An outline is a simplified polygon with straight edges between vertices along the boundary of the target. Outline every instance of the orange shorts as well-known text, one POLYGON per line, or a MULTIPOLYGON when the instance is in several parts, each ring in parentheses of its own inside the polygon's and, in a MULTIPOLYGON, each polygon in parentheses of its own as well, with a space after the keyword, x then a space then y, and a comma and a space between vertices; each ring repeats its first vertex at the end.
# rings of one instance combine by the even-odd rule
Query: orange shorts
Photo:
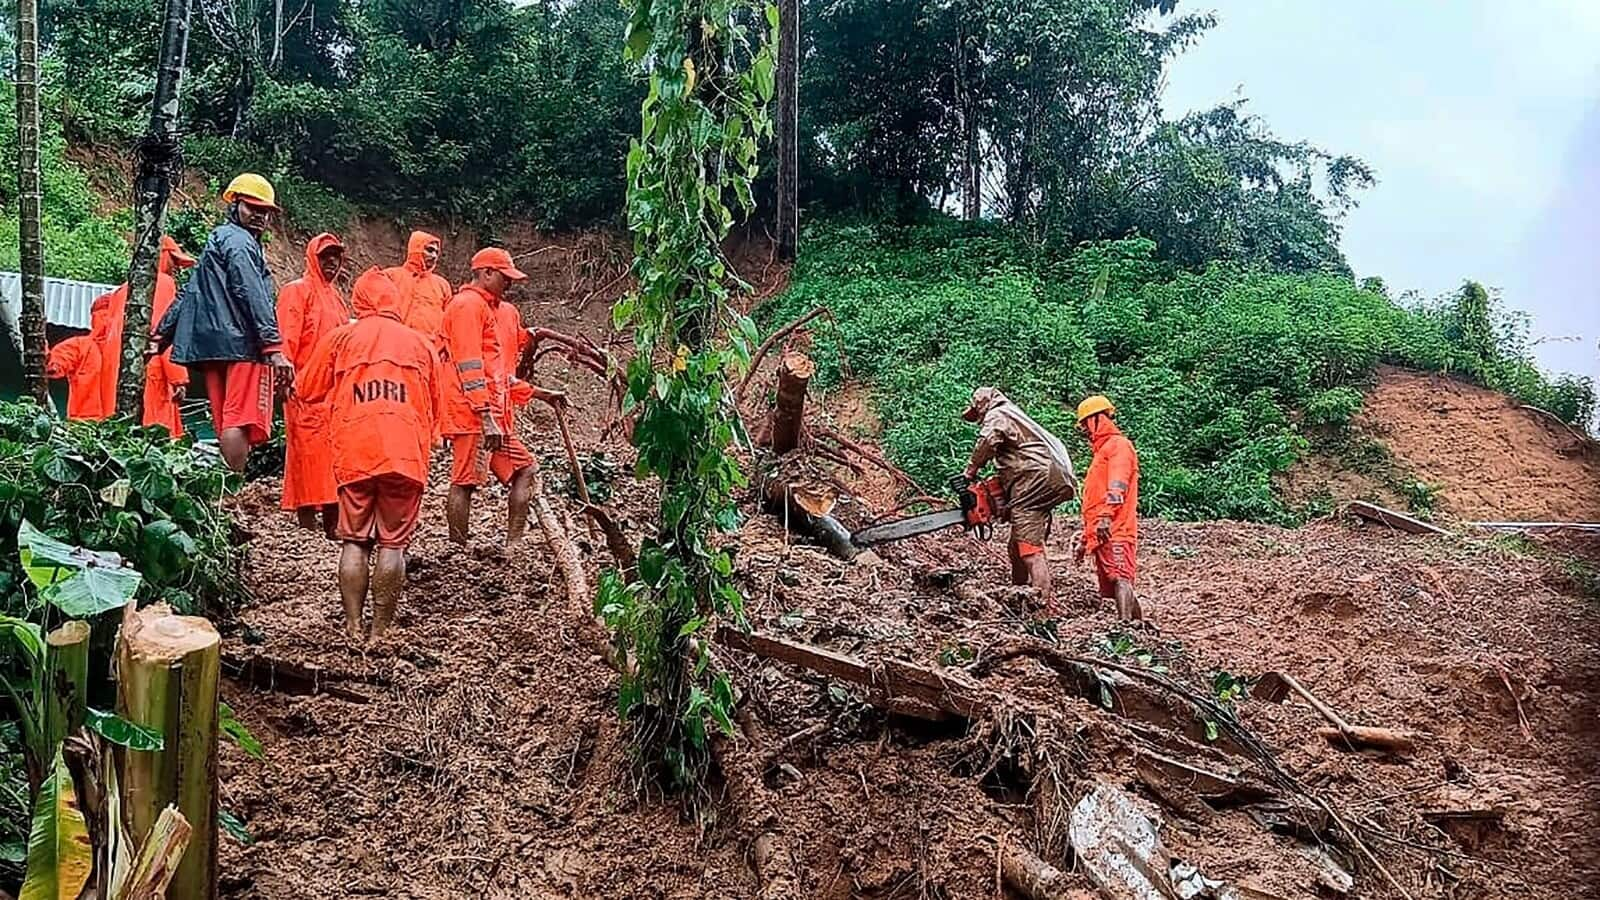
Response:
POLYGON ((516 436, 503 436, 500 448, 492 453, 484 453, 481 448, 483 438, 482 434, 449 435, 452 451, 452 463, 451 484, 461 486, 484 486, 491 472, 501 484, 509 484, 517 472, 534 465, 535 461, 527 447, 516 436))
POLYGON ((409 545, 418 526, 423 484, 401 475, 389 473, 340 486, 338 490, 338 519, 334 536, 339 540, 370 545, 374 543, 380 548, 403 549, 409 545))
POLYGON ((194 364, 201 373, 212 416, 213 427, 219 436, 225 429, 242 428, 250 445, 264 444, 270 438, 273 406, 273 377, 271 367, 263 363, 246 361, 208 361, 194 364))
POLYGON ((1125 580, 1131 584, 1135 581, 1136 569, 1136 545, 1130 541, 1110 541, 1096 547, 1093 554, 1095 568, 1101 596, 1109 597, 1114 595, 1114 581, 1125 580))

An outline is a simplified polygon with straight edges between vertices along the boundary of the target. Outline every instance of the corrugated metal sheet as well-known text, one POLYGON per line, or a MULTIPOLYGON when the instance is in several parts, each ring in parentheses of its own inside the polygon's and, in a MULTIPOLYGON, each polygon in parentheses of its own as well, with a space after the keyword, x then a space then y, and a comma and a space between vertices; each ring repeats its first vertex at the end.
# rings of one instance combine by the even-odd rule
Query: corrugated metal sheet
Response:
MULTIPOLYGON (((115 289, 117 285, 110 285, 64 279, 46 278, 45 283, 45 304, 47 321, 52 325, 88 331, 90 325, 90 314, 93 301, 100 296, 115 289)), ((11 272, 0 272, 0 301, 6 305, 6 321, 16 321, 20 315, 21 295, 21 276, 11 272)))

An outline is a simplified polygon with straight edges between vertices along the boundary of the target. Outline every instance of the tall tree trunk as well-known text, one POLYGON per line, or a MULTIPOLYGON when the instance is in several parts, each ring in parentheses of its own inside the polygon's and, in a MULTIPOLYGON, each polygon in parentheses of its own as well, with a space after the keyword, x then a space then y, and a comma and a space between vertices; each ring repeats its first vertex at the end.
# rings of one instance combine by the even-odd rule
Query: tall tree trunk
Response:
POLYGON ((166 0, 155 94, 149 126, 139 145, 134 198, 135 242, 128 280, 129 290, 124 328, 117 413, 138 418, 142 409, 146 353, 152 324, 150 320, 165 213, 173 182, 180 176, 182 163, 178 129, 180 87, 185 64, 190 15, 190 0, 166 0))
POLYGON ((18 135, 19 249, 21 284, 20 323, 23 337, 22 358, 25 389, 47 408, 51 405, 45 373, 46 347, 43 250, 41 238, 41 207, 39 79, 38 0, 17 0, 16 63, 16 112, 18 135))
POLYGON ((779 33, 777 53, 777 66, 775 139, 777 158, 776 240, 778 257, 791 262, 797 257, 798 227, 798 88, 800 0, 779 0, 779 33))
POLYGON ((962 182, 963 220, 976 221, 981 217, 978 105, 979 56, 977 42, 968 28, 976 24, 980 33, 982 28, 977 9, 969 2, 962 5, 957 29, 956 66, 956 88, 960 118, 962 155, 960 169, 962 182))
POLYGON ((276 73, 281 66, 283 39, 284 35, 283 20, 284 4, 283 0, 274 0, 273 37, 273 47, 269 63, 269 71, 276 73))

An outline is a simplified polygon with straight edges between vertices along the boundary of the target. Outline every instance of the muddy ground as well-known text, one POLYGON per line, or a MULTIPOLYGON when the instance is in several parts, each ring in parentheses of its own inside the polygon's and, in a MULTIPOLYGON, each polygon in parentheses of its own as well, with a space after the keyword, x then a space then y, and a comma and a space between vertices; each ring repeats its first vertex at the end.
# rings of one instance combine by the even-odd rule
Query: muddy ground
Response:
MULTIPOLYGON (((1306 704, 1241 700, 1236 715, 1291 778, 1347 819, 1411 898, 1600 897, 1600 728, 1600 602, 1573 554, 1600 555, 1587 538, 1412 537, 1332 519, 1291 530, 1235 523, 1145 523, 1139 585, 1155 627, 1130 633, 1094 595, 1090 573, 1069 565, 1070 520, 1060 518, 1052 551, 1066 611, 1050 621, 1005 587, 1003 531, 988 544, 953 534, 918 538, 849 563, 825 555, 754 508, 734 544, 754 628, 869 659, 892 657, 968 679, 1007 702, 992 720, 932 722, 879 712, 859 688, 792 667, 722 650, 759 740, 734 742, 727 758, 757 761, 776 820, 756 823, 717 776, 694 808, 636 784, 626 729, 616 718, 616 676, 597 656, 585 602, 567 597, 538 530, 509 554, 451 548, 444 539, 442 471, 434 473, 394 644, 370 650, 342 639, 332 547, 278 513, 276 484, 257 483, 237 501, 251 538, 246 579, 258 600, 228 637, 228 654, 319 665, 330 689, 310 696, 230 678, 223 692, 268 749, 260 762, 229 746, 223 757, 224 807, 245 821, 252 843, 224 843, 225 895, 240 898, 741 898, 759 895, 751 848, 756 831, 775 828, 793 855, 802 898, 1014 897, 997 881, 996 854, 1021 846, 1068 870, 1071 887, 1091 886, 1061 846, 1060 812, 1101 782, 1130 791, 1161 817, 1167 848, 1215 877, 1277 897, 1320 897, 1308 842, 1266 831, 1237 800, 1213 801, 1141 778, 1139 764, 1153 745, 1276 791, 1261 760, 1229 752, 1186 707, 1158 722, 1139 717, 1122 688, 1091 697, 1034 657, 997 660, 997 649, 1027 642, 1157 670, 1208 698, 1217 673, 1252 677, 1277 668, 1292 674, 1353 721, 1426 733, 1410 760, 1341 752, 1313 733, 1323 722, 1306 704)), ((516 236, 534 281, 519 299, 528 323, 604 335, 618 249, 600 238, 548 238, 516 236)), ((584 535, 572 498, 560 495, 562 456, 551 420, 537 412, 522 427, 550 477, 547 492, 578 539, 591 580, 612 559, 584 535)), ((575 418, 580 453, 602 449, 620 464, 612 503, 635 534, 653 507, 648 489, 632 483, 627 448, 601 439, 602 413, 575 418)), ((838 513, 855 525, 889 505, 894 483, 871 468, 838 474, 850 490, 838 513)), ((590 375, 547 358, 540 380, 568 388, 579 412, 604 410, 606 390, 590 375)), ((1328 851, 1356 872, 1354 897, 1401 897, 1372 864, 1334 840, 1328 851)), ((821 399, 846 431, 873 430, 865 392, 853 386, 821 399)), ((472 523, 479 544, 490 545, 503 530, 504 493, 483 491, 472 523)), ((368 223, 360 236, 379 258, 398 250, 399 227, 368 223)), ((763 254, 746 250, 739 263, 764 291, 782 280, 763 254)))

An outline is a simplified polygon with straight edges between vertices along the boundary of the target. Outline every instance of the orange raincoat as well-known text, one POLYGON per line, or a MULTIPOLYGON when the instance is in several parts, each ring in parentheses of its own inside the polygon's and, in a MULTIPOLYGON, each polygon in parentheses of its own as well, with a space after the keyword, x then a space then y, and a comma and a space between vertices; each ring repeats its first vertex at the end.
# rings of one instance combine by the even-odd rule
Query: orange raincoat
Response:
MULTIPOLYGON (((129 284, 124 283, 111 292, 96 299, 91 309, 91 336, 97 343, 102 361, 98 384, 104 416, 115 412, 129 284)), ((186 367, 171 361, 170 349, 146 363, 142 425, 163 425, 175 439, 184 433, 174 392, 190 382, 186 367)), ((152 332, 173 304, 177 291, 174 274, 177 269, 192 266, 195 262, 171 236, 162 236, 157 275, 150 320, 152 332)))
POLYGON ((356 279, 351 298, 358 320, 335 330, 320 343, 298 379, 296 389, 307 401, 326 402, 330 409, 333 475, 340 486, 387 474, 396 474, 425 485, 427 479, 433 421, 441 402, 437 355, 429 341, 401 323, 400 296, 394 283, 376 267, 356 279))
POLYGON ((500 298, 492 296, 472 284, 467 284, 446 308, 443 323, 445 362, 444 385, 445 407, 441 431, 445 435, 478 434, 482 432, 481 413, 490 412, 503 424, 508 418, 502 357, 498 332, 498 307, 502 306, 500 298))
POLYGON ((1108 416, 1100 415, 1093 418, 1089 438, 1093 452, 1093 459, 1085 477, 1082 498, 1085 550, 1092 553, 1100 544, 1095 529, 1096 523, 1103 515, 1111 520, 1110 542, 1136 544, 1137 538, 1138 461, 1136 452, 1131 442, 1108 416))
POLYGON ((501 370, 507 385, 507 400, 504 420, 501 425, 510 433, 516 408, 528 404, 534 397, 534 386, 518 377, 517 370, 523 353, 531 341, 531 335, 522 325, 520 310, 514 303, 501 301, 495 310, 497 338, 501 349, 501 370))
POLYGON ((80 335, 63 341, 50 349, 46 361, 46 376, 52 379, 68 379, 67 418, 81 420, 97 420, 105 418, 99 386, 102 363, 98 347, 92 336, 80 335))
MULTIPOLYGON (((335 234, 321 233, 311 239, 305 249, 305 275, 283 286, 277 300, 277 323, 283 339, 283 352, 297 370, 309 363, 321 340, 348 321, 348 312, 335 287, 324 278, 318 258, 326 249, 343 246, 335 234)), ((286 455, 281 509, 288 510, 332 504, 338 501, 333 469, 328 404, 308 400, 298 393, 285 402, 286 455)))
POLYGON ((399 292, 401 317, 403 322, 425 336, 437 347, 442 343, 441 330, 444 310, 452 298, 452 292, 448 282, 427 265, 424 259, 425 247, 442 243, 438 237, 422 231, 414 231, 409 238, 405 264, 382 270, 396 286, 399 292))

